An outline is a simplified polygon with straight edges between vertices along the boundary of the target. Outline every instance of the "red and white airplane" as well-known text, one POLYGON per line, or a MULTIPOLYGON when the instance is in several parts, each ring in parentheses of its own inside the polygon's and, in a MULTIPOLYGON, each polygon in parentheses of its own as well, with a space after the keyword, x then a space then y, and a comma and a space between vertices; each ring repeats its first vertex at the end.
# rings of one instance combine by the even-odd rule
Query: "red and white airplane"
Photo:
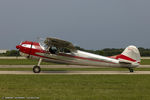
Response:
POLYGON ((33 72, 36 73, 40 73, 41 69, 40 67, 40 63, 43 61, 59 63, 72 64, 79 65, 83 65, 105 67, 103 66, 110 67, 117 67, 128 68, 130 72, 133 72, 135 67, 138 67, 140 64, 140 53, 138 49, 134 46, 129 46, 119 55, 110 57, 106 57, 99 55, 94 54, 79 50, 76 49, 70 42, 59 39, 53 38, 46 38, 46 40, 42 42, 37 42, 25 41, 21 43, 22 44, 16 46, 17 49, 19 49, 21 55, 31 59, 37 59, 39 60, 38 64, 33 67, 33 72))

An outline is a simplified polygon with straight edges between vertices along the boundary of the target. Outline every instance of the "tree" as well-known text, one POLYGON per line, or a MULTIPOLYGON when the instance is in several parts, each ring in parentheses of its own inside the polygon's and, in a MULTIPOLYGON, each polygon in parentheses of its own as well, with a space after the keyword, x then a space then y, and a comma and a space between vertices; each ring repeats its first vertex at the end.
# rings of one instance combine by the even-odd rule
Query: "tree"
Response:
POLYGON ((19 51, 15 50, 9 50, 11 51, 7 51, 5 55, 8 56, 20 56, 19 51))

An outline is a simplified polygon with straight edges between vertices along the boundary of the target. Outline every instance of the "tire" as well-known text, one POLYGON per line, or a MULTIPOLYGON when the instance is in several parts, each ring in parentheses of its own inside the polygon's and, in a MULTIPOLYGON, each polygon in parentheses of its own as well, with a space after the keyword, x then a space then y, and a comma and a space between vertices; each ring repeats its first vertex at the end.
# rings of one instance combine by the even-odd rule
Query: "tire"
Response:
POLYGON ((41 71, 41 70, 40 66, 34 66, 33 68, 33 72, 36 73, 40 73, 41 71))
POLYGON ((129 70, 131 73, 134 72, 134 69, 130 68, 129 69, 129 70))

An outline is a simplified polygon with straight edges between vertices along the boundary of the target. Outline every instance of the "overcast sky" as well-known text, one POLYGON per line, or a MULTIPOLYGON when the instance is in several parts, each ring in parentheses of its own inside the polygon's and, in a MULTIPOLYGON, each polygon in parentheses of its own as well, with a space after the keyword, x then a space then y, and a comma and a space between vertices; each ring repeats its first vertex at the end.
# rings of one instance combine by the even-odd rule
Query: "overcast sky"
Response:
POLYGON ((20 42, 26 40, 37 40, 37 37, 46 37, 50 36, 59 38, 70 41, 74 44, 87 49, 92 49, 115 48, 124 48, 129 45, 136 45, 137 47, 141 47, 150 48, 150 0, 0 0, 0 49, 15 49, 15 46, 20 42))

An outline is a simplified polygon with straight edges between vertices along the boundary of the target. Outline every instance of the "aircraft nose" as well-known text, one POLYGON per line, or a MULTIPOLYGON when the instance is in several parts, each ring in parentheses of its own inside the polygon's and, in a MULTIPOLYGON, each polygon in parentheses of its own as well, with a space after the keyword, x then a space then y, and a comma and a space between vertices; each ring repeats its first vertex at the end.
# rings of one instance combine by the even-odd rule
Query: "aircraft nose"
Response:
POLYGON ((17 45, 16 48, 19 49, 20 49, 21 45, 17 45))

